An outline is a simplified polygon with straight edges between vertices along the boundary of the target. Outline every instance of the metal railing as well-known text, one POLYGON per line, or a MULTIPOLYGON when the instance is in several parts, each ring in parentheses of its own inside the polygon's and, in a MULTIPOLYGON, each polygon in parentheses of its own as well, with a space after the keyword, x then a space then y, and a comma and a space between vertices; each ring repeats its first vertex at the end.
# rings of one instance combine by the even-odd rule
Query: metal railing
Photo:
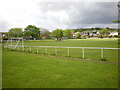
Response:
POLYGON ((30 52, 33 50, 30 48, 35 47, 36 49, 37 54, 38 53, 38 49, 39 47, 43 47, 46 54, 47 54, 48 50, 47 52, 47 48, 52 48, 56 50, 54 50, 56 55, 58 54, 57 48, 66 48, 67 52, 67 56, 70 56, 70 50, 68 50, 72 48, 75 49, 75 48, 78 49, 76 48, 82 49, 82 57, 84 60, 85 56, 85 49, 97 49, 101 50, 101 54, 100 52, 101 56, 101 58, 104 58, 104 50, 109 49, 113 50, 117 50, 120 49, 120 48, 110 48, 96 47, 70 47, 56 46, 31 46, 17 45, 18 46, 14 45, 10 45, 6 46, 3 47, 7 48, 12 48, 13 49, 18 48, 19 51, 20 46, 23 50, 24 51, 26 47, 28 47, 30 52))

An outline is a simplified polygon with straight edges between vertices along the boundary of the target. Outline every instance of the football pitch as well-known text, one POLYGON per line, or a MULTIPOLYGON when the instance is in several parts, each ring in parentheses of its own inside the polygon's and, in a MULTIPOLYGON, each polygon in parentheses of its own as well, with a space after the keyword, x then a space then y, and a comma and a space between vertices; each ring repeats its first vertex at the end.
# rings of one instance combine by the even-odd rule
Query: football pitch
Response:
MULTIPOLYGON (((70 57, 66 57, 66 50, 64 49, 58 49, 58 55, 54 55, 54 50, 52 53, 52 48, 47 48, 48 52, 46 55, 44 52, 44 47, 43 50, 39 47, 39 52, 38 54, 34 53, 36 49, 37 48, 32 48, 33 52, 32 53, 28 53, 29 49, 25 47, 25 52, 14 51, 6 50, 8 49, 3 50, 3 88, 117 88, 118 86, 118 65, 116 64, 118 61, 118 50, 112 50, 104 51, 105 57, 108 61, 100 61, 99 50, 97 51, 93 50, 85 50, 86 59, 82 59, 80 55, 81 55, 81 50, 75 49, 77 50, 70 50, 70 57)), ((106 39, 82 40, 78 40, 75 39, 71 40, 65 40, 61 41, 47 40, 26 41, 24 41, 24 43, 27 47, 27 45, 34 46, 56 46, 77 47, 102 47, 117 48, 118 46, 118 40, 116 39, 106 39)), ((22 51, 22 47, 20 50, 22 51)))

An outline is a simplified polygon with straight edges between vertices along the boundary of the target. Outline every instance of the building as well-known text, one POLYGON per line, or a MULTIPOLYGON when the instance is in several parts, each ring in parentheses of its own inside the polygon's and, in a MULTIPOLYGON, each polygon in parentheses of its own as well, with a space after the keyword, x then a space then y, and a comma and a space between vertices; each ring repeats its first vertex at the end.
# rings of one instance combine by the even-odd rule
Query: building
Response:
POLYGON ((114 32, 110 32, 110 34, 108 35, 113 36, 118 35, 118 32, 116 31, 114 32))

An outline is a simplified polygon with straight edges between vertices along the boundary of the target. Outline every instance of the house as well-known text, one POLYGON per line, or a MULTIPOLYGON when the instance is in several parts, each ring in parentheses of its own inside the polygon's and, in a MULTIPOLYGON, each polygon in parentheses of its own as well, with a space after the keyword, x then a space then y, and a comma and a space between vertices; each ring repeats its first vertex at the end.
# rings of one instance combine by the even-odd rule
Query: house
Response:
POLYGON ((6 32, 0 32, 0 38, 1 36, 3 40, 8 40, 8 33, 6 32))
POLYGON ((99 34, 99 32, 97 31, 85 31, 81 32, 81 35, 88 36, 98 36, 99 34))
POLYGON ((72 33, 74 32, 71 33, 71 38, 75 38, 76 34, 76 32, 72 33))
POLYGON ((108 35, 113 36, 118 35, 118 32, 116 31, 114 32, 110 32, 110 34, 108 35))

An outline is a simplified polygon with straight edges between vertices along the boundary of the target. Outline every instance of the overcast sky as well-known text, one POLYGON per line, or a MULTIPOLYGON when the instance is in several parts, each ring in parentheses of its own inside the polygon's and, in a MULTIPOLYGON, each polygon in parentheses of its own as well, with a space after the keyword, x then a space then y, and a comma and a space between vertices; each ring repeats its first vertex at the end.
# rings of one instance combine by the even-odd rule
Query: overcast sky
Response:
POLYGON ((117 20, 118 18, 118 14, 117 3, 119 2, 113 2, 106 0, 109 2, 96 2, 97 0, 93 2, 87 2, 87 0, 86 1, 86 2, 63 2, 42 2, 39 0, 1 0, 0 5, 0 29, 3 31, 7 31, 11 28, 15 28, 17 27, 24 28, 28 25, 34 25, 38 27, 43 28, 50 30, 54 30, 58 28, 63 29, 71 28, 71 29, 75 28, 94 27, 106 27, 117 28, 117 24, 112 23, 113 20, 117 20))

